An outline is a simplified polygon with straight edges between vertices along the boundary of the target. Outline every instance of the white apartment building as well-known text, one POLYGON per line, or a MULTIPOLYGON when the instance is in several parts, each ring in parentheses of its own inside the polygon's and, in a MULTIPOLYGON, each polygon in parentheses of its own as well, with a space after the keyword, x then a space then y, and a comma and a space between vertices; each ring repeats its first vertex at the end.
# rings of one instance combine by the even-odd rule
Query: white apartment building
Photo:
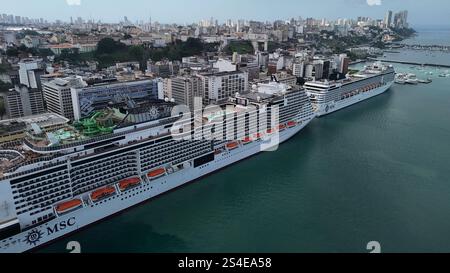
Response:
POLYGON ((202 81, 204 97, 204 104, 217 104, 226 101, 229 97, 234 95, 237 93, 244 93, 248 92, 248 72, 242 71, 236 71, 232 72, 207 73, 199 74, 199 76, 202 81))
POLYGON ((75 78, 56 79, 49 82, 43 83, 43 90, 44 98, 47 104, 47 108, 49 112, 55 113, 65 117, 71 120, 74 120, 74 113, 71 92, 71 87, 81 87, 86 85, 81 78, 75 78))

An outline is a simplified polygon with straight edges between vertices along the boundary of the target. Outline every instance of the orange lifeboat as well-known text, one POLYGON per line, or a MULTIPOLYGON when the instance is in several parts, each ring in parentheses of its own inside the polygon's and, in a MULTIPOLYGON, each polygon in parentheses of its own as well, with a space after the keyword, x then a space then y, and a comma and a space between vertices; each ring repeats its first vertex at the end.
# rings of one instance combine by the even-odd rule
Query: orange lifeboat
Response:
POLYGON ((257 139, 262 139, 263 138, 263 134, 261 133, 257 133, 253 136, 255 136, 255 139, 259 140, 257 139))
POLYGON ((237 142, 231 142, 226 145, 226 146, 228 150, 233 150, 239 147, 239 143, 237 142))
POLYGON ((140 184, 141 183, 141 179, 137 177, 135 177, 131 178, 125 179, 119 182, 118 184, 120 191, 125 191, 131 188, 140 184))
POLYGON ((72 200, 58 204, 55 208, 56 212, 59 214, 63 214, 69 212, 78 208, 82 206, 83 204, 83 202, 79 199, 74 199, 72 200))
POLYGON ((266 133, 267 131, 267 135, 268 133, 270 135, 274 133, 274 130, 272 129, 267 129, 266 133))
POLYGON ((151 171, 146 175, 151 179, 155 179, 159 177, 164 175, 166 172, 165 168, 161 168, 157 169, 151 171))
POLYGON ((286 129, 286 125, 285 124, 282 124, 278 125, 278 130, 281 131, 282 131, 286 129))
POLYGON ((252 139, 249 137, 245 137, 243 141, 242 139, 242 143, 245 145, 246 145, 252 142, 252 139))
POLYGON ((297 126, 298 123, 294 121, 289 121, 287 124, 288 127, 291 128, 297 126))
POLYGON ((116 193, 116 190, 114 186, 109 186, 102 188, 92 192, 90 195, 92 201, 95 202, 108 197, 116 193))

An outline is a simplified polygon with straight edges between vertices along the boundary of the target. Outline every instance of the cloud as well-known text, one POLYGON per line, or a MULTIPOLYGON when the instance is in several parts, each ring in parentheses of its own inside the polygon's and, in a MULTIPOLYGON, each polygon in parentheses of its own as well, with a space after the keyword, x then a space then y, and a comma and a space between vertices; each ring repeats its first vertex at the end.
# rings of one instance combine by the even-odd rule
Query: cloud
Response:
POLYGON ((66 0, 66 3, 70 6, 80 6, 81 4, 81 0, 66 0))
POLYGON ((382 0, 367 0, 367 4, 370 6, 380 6, 382 4, 382 0))

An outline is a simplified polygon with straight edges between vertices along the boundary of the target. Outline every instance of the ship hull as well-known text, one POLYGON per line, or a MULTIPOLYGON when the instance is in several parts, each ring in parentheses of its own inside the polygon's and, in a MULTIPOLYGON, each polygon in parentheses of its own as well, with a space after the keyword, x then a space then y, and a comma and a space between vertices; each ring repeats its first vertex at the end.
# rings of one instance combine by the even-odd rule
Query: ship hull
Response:
POLYGON ((385 85, 374 89, 354 96, 340 101, 327 103, 328 104, 314 104, 315 111, 318 117, 322 117, 343 109, 350 106, 361 102, 384 93, 392 86, 393 82, 391 82, 385 85))
MULTIPOLYGON (((137 205, 176 188, 226 167, 232 164, 262 152, 261 147, 262 141, 256 141, 245 145, 241 145, 239 148, 216 155, 214 160, 206 164, 196 168, 192 166, 172 174, 161 177, 157 179, 144 181, 141 185, 122 193, 119 192, 115 195, 94 204, 87 205, 82 208, 64 215, 56 218, 46 223, 23 232, 11 237, 0 243, 0 253, 17 253, 29 251, 58 239, 71 233, 77 232, 81 229, 120 212, 137 205)), ((279 133, 279 143, 285 142, 304 128, 316 116, 312 116, 303 120, 303 122, 295 127, 287 129, 279 133)), ((67 250, 61 249, 61 253, 67 250)))

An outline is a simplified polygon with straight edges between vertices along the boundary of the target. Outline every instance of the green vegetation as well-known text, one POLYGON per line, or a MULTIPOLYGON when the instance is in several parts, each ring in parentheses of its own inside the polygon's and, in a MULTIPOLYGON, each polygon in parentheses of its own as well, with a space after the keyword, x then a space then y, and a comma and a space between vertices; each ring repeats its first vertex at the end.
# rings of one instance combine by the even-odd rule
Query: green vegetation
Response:
POLYGON ((224 52, 228 54, 232 54, 235 52, 237 52, 239 54, 253 54, 255 51, 251 42, 251 41, 246 40, 244 41, 231 41, 229 45, 228 45, 224 48, 224 52))
POLYGON ((346 52, 347 56, 352 60, 350 61, 355 61, 359 59, 364 59, 368 57, 367 54, 361 55, 362 54, 357 54, 353 52, 348 51, 346 52))
MULTIPOLYGON (((6 104, 3 96, 0 96, 0 120, 3 120, 3 118, 6 113, 6 104)), ((11 88, 12 88, 12 85, 8 83, 6 83, 0 80, 0 93, 3 93, 7 91, 11 88)))
POLYGON ((349 48, 356 46, 360 46, 360 45, 369 43, 370 39, 365 36, 360 36, 354 35, 336 38, 338 36, 334 36, 334 32, 328 32, 327 34, 331 35, 335 38, 331 39, 328 39, 320 38, 319 43, 319 47, 327 47, 331 49, 334 53, 340 53, 344 52, 349 48))
POLYGON ((143 69, 146 67, 147 60, 159 61, 164 59, 175 60, 181 60, 182 57, 190 56, 217 50, 218 44, 204 44, 198 39, 190 38, 185 42, 183 42, 178 40, 162 48, 147 48, 141 45, 127 46, 122 43, 109 38, 105 38, 100 41, 95 52, 87 53, 81 53, 74 51, 62 52, 62 54, 56 58, 56 61, 66 61, 77 64, 87 61, 97 61, 101 69, 113 65, 117 62, 138 61, 143 69))
POLYGON ((394 28, 396 29, 392 29, 396 37, 396 40, 399 41, 403 40, 404 39, 409 38, 417 33, 416 32, 414 29, 410 28, 394 28))
POLYGON ((4 117, 6 113, 6 109, 4 97, 0 96, 0 120, 3 120, 3 116, 4 117))
POLYGON ((0 73, 7 73, 10 69, 10 65, 6 63, 1 63, 0 66, 0 73))
POLYGON ((14 87, 9 83, 6 83, 0 80, 0 92, 5 92, 12 88, 14 87))
POLYGON ((24 30, 19 33, 18 32, 17 38, 21 39, 28 35, 31 36, 37 36, 40 34, 36 31, 32 30, 24 30))
POLYGON ((44 49, 28 48, 24 45, 22 45, 18 47, 10 47, 6 50, 6 54, 8 57, 12 57, 27 56, 30 54, 34 56, 38 56, 42 58, 45 58, 49 56, 53 56, 55 54, 49 49, 44 49))

